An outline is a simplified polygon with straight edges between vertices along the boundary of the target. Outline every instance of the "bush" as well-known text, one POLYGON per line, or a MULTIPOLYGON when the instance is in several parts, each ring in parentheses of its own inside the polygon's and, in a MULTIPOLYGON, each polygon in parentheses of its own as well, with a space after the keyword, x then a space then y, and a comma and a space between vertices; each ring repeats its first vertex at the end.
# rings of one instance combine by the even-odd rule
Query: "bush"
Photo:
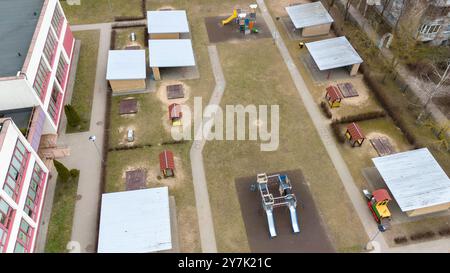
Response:
POLYGON ((435 235, 435 233, 431 231, 426 232, 418 233, 417 233, 411 236, 410 235, 410 239, 414 241, 414 240, 429 239, 434 237, 435 235))
POLYGON ((328 119, 331 119, 332 117, 332 113, 330 108, 326 102, 322 101, 320 104, 320 106, 322 110, 322 111, 328 119))
POLYGON ((141 16, 143 15, 139 16, 116 16, 114 17, 114 21, 118 22, 125 21, 132 21, 141 20, 145 19, 145 16, 141 16))
POLYGON ((79 115, 73 106, 69 104, 68 104, 64 106, 65 113, 67 118, 67 121, 70 126, 75 128, 80 126, 81 124, 81 119, 79 115))
MULTIPOLYGON (((110 49, 113 50, 115 49, 116 34, 116 30, 113 29, 111 32, 110 45, 110 49)), ((109 84, 109 81, 108 82, 109 84)))
POLYGON ((402 236, 400 237, 396 237, 394 240, 395 243, 398 244, 403 244, 407 242, 408 240, 406 236, 402 236))
POLYGON ((344 123, 360 122, 362 121, 386 117, 386 113, 385 112, 381 110, 382 111, 376 111, 364 113, 359 114, 350 116, 346 116, 334 121, 335 122, 343 124, 344 123))
POLYGON ((340 123, 333 121, 330 126, 331 126, 333 132, 336 138, 339 143, 345 143, 346 137, 345 139, 345 135, 341 132, 340 126, 340 123))
POLYGON ((56 160, 53 160, 55 168, 56 168, 58 175, 58 177, 61 181, 66 182, 68 181, 71 176, 71 174, 68 168, 66 167, 60 162, 56 160))
POLYGON ((77 169, 71 169, 69 173, 71 178, 74 179, 78 177, 79 177, 80 171, 77 169))
POLYGON ((439 235, 444 236, 450 236, 450 228, 446 228, 439 230, 439 235))

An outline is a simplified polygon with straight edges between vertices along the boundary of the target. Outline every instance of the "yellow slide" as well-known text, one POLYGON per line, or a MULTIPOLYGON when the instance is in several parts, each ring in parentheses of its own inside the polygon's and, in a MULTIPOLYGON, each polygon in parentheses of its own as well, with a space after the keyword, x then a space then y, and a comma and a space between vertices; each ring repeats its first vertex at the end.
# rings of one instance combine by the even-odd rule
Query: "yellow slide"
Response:
POLYGON ((233 14, 231 16, 224 20, 222 20, 222 25, 226 25, 227 24, 237 17, 237 11, 238 10, 234 9, 233 14))

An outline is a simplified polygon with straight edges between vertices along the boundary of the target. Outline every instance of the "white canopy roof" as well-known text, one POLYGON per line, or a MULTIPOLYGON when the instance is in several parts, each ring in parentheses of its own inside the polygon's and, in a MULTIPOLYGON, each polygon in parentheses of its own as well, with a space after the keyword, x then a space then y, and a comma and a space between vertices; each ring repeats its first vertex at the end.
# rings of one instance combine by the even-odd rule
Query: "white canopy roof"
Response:
POLYGON ((305 44, 315 62, 321 71, 331 69, 349 66, 362 63, 363 61, 359 55, 356 51, 352 46, 345 36, 334 38, 308 43, 305 44))
POLYGON ((163 39, 159 40, 149 40, 149 67, 178 67, 195 66, 195 61, 194 54, 191 41, 190 39, 163 39))
POLYGON ((169 33, 188 33, 189 29, 187 17, 185 10, 171 10, 167 11, 147 11, 147 17, 148 33, 152 34, 169 33))
POLYGON ((427 148, 372 159, 375 165, 403 212, 439 205, 450 202, 450 181, 443 169, 439 165, 427 148))
POLYGON ((168 191, 167 187, 156 188, 103 194, 102 198, 100 224, 98 248, 98 253, 145 253, 172 249, 171 229, 168 191))
POLYGON ((145 50, 110 50, 108 57, 107 73, 106 80, 123 80, 142 79, 146 79, 146 61, 145 50))
POLYGON ((320 1, 316 2, 285 7, 286 10, 296 29, 332 23, 334 21, 333 19, 325 8, 320 1))

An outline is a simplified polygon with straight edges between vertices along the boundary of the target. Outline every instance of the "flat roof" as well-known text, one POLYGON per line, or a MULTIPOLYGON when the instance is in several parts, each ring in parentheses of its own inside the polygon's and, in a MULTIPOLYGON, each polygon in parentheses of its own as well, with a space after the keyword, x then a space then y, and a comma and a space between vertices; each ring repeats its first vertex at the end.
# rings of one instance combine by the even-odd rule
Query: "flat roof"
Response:
POLYGON ((191 41, 190 39, 164 39, 160 40, 149 40, 148 46, 149 50, 149 67, 178 67, 195 66, 195 61, 194 54, 191 41))
POLYGON ((160 187, 158 188, 146 189, 103 194, 102 197, 99 236, 98 249, 98 253, 146 253, 171 249, 172 245, 168 187, 160 187))
POLYGON ((16 76, 17 72, 21 70, 28 52, 41 12, 45 0, 0 0, 0 37, 3 37, 0 41, 0 77, 16 76))
POLYGON ((325 24, 329 24, 335 21, 333 19, 325 8, 319 0, 318 2, 314 2, 310 3, 291 6, 285 7, 286 10, 290 18, 294 25, 297 29, 325 24))
POLYGON ((310 53, 316 64, 321 71, 331 69, 349 66, 351 65, 363 63, 363 61, 359 55, 344 35, 341 37, 334 38, 308 43, 306 43, 306 47, 307 47, 310 53))
POLYGON ((145 79, 146 77, 146 57, 145 50, 110 50, 108 56, 107 74, 106 79, 109 80, 122 80, 145 79))
POLYGON ((185 10, 171 10, 167 11, 147 11, 147 19, 148 33, 152 34, 167 33, 188 33, 189 29, 187 17, 185 10))
POLYGON ((428 149, 425 148, 372 159, 375 165, 392 194, 403 212, 434 206, 450 202, 450 181, 445 172, 438 163, 428 149))

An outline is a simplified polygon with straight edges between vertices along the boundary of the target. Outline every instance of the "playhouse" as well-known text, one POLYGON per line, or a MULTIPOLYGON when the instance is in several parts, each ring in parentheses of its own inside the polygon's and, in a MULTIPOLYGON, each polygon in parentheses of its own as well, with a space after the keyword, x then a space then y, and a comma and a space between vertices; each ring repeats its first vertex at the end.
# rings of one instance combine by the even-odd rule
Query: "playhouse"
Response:
POLYGON ((347 126, 347 130, 345 134, 346 138, 348 139, 352 146, 353 147, 355 147, 357 145, 361 147, 365 139, 365 137, 360 127, 355 123, 352 123, 347 126))
POLYGON ((328 102, 329 106, 332 108, 336 108, 340 107, 343 97, 341 93, 337 87, 335 86, 330 86, 326 88, 326 93, 325 98, 328 102))
POLYGON ((180 104, 172 103, 174 104, 170 104, 168 108, 169 114, 169 118, 171 121, 172 122, 172 126, 181 126, 182 124, 182 113, 181 106, 180 104))
POLYGON ((170 177, 174 177, 175 176, 174 169, 175 171, 174 157, 172 152, 168 150, 164 150, 163 152, 159 154, 160 168, 161 174, 162 174, 164 178, 170 177))
POLYGON ((227 18, 223 20, 222 21, 222 25, 226 25, 232 22, 233 22, 239 26, 239 31, 245 34, 257 33, 260 31, 255 27, 256 19, 256 12, 258 5, 256 4, 252 4, 248 6, 250 10, 248 11, 241 9, 234 9, 232 15, 231 15, 227 18))

